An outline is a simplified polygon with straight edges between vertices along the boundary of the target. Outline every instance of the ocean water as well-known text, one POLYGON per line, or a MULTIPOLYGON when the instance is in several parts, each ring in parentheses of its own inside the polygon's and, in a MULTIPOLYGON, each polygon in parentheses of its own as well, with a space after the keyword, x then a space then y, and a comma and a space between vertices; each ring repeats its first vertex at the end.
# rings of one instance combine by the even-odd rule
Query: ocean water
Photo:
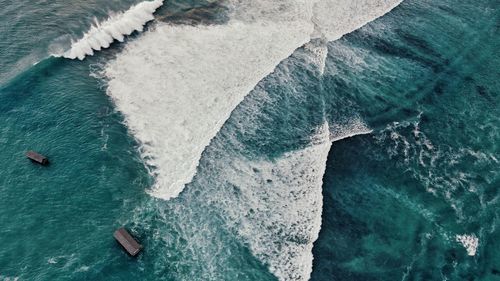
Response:
POLYGON ((400 1, 163 1, 0 1, 0 162, 0 280, 500 280, 499 188, 500 184, 500 84, 500 13, 498 1, 405 0, 400 1), (124 224, 146 247, 137 258, 128 257, 111 237, 114 230, 124 224), (31 164, 23 155, 29 148, 50 156, 51 163, 47 168, 31 164))

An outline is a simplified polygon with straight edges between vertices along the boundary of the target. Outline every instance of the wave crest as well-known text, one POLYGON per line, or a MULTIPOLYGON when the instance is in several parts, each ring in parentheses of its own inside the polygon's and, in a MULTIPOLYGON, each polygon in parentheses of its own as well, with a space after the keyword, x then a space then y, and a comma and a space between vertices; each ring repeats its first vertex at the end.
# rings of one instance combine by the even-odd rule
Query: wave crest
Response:
POLYGON ((105 21, 100 23, 96 21, 95 25, 91 27, 89 31, 86 32, 82 38, 75 42, 72 42, 70 50, 66 51, 62 56, 66 58, 83 60, 88 55, 93 55, 95 50, 96 52, 109 47, 113 41, 117 40, 123 43, 124 37, 131 34, 135 31, 142 31, 146 23, 154 19, 153 13, 161 6, 163 5, 163 0, 156 0, 152 1, 145 1, 131 7, 130 9, 123 13, 119 13, 111 16, 105 21))

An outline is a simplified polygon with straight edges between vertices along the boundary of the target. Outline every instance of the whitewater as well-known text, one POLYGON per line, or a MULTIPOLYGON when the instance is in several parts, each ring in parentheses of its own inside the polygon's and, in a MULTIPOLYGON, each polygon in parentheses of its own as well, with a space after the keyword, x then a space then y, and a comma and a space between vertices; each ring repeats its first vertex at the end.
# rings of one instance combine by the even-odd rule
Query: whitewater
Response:
POLYGON ((126 35, 130 35, 135 31, 143 31, 144 25, 148 22, 154 19, 153 13, 160 7, 163 5, 163 0, 156 0, 152 1, 145 1, 131 7, 130 9, 123 13, 112 14, 108 19, 101 23, 95 20, 95 25, 90 28, 81 39, 71 42, 71 48, 61 55, 66 58, 83 60, 88 55, 93 55, 95 51, 108 48, 113 41, 117 40, 123 42, 126 35))
MULTIPOLYGON (((268 1, 264 0, 248 2, 234 0, 226 3, 230 19, 222 25, 192 25, 158 22, 148 31, 128 43, 116 57, 107 63, 101 73, 107 81, 107 93, 124 116, 127 127, 140 144, 141 155, 155 179, 155 184, 148 192, 153 196, 167 200, 178 196, 195 175, 202 154, 234 110, 262 79, 274 71, 277 65, 302 46, 309 52, 310 62, 316 66, 319 74, 323 73, 328 52, 327 43, 355 30, 389 11, 399 4, 400 0, 368 1, 314 1, 292 0, 268 1)), ((289 152, 276 161, 248 161, 243 158, 230 159, 232 170, 225 176, 244 188, 245 200, 221 207, 228 216, 228 220, 238 222, 237 233, 250 247, 253 254, 269 266, 270 271, 281 280, 308 280, 312 270, 312 247, 321 227, 322 194, 321 185, 327 157, 332 141, 372 131, 364 123, 355 121, 344 132, 334 124, 320 127, 317 140, 312 140, 311 146, 301 150, 289 152), (272 178, 274 189, 261 190, 261 177, 272 178), (240 217, 249 209, 256 211, 253 218, 240 217), (278 226, 283 238, 271 231, 272 226, 278 226), (300 237, 301 243, 294 243, 285 237, 300 237), (254 167, 263 173, 256 178, 251 172, 254 167)), ((97 25, 72 47, 68 57, 81 59, 110 44, 114 39, 121 40, 121 36, 112 36, 96 43, 96 39, 114 29, 113 22, 125 23, 128 11, 101 25, 97 25)), ((136 21, 122 34, 129 34, 131 30, 139 30, 161 4, 159 1, 140 3, 129 11, 146 3, 148 8, 142 21, 136 21)))
MULTIPOLYGON (((128 44, 116 58, 108 63, 103 72, 108 82, 108 93, 124 116, 128 128, 141 144, 141 154, 157 181, 151 191, 154 196, 165 199, 175 198, 192 179, 203 151, 220 129, 233 110, 255 86, 260 81, 274 70, 279 63, 312 39, 320 38, 325 42, 335 40, 386 13, 399 4, 398 0, 376 1, 302 1, 296 0, 266 1, 231 1, 227 4, 230 11, 230 21, 220 25, 177 25, 161 23, 128 44)), ((323 46, 318 64, 323 68, 327 48, 323 46)))
MULTIPOLYGON (((327 55, 327 42, 335 40, 384 14, 399 4, 399 1, 304 1, 298 0, 264 1, 229 1, 230 18, 226 23, 218 25, 178 25, 161 22, 135 40, 128 43, 115 59, 107 63, 103 72, 108 84, 107 92, 124 116, 127 127, 141 145, 140 152, 155 179, 155 184, 149 192, 156 197, 167 199, 175 198, 193 178, 204 150, 222 127, 233 111, 264 77, 275 71, 276 66, 302 46, 308 51, 311 63, 317 66, 319 74, 323 72, 327 55)), ((245 200, 235 199, 220 207, 234 224, 243 243, 248 244, 252 253, 262 261, 279 280, 308 280, 312 270, 312 247, 321 227, 322 196, 321 192, 322 178, 331 141, 371 131, 365 126, 352 126, 343 133, 333 124, 319 130, 320 142, 313 141, 310 147, 284 155, 282 159, 271 162, 264 160, 258 162, 229 158, 226 163, 233 163, 226 177, 244 188, 245 200), (260 190, 262 183, 261 177, 271 178, 275 189, 260 190), (251 209, 255 211, 254 217, 241 217, 251 209), (271 226, 277 226, 284 236, 276 235, 271 226), (263 172, 259 175, 251 174, 252 167, 263 172), (300 237, 301 244, 286 237, 300 237)))
MULTIPOLYGON (((260 259, 279 280, 308 280, 312 271, 313 254, 312 249, 321 228, 321 218, 323 207, 322 184, 329 151, 335 141, 358 135, 368 134, 371 130, 359 119, 354 118, 355 121, 339 126, 330 126, 327 121, 317 128, 304 148, 288 152, 275 159, 260 157, 256 159, 248 159, 242 150, 238 153, 225 151, 225 147, 216 147, 221 158, 210 160, 210 167, 216 171, 218 176, 229 188, 219 188, 210 190, 207 200, 214 202, 223 201, 215 206, 223 212, 225 222, 235 229, 242 242, 248 245, 253 254, 260 259), (234 192, 235 187, 239 192, 234 192)), ((232 141, 238 143, 234 138, 232 141)))

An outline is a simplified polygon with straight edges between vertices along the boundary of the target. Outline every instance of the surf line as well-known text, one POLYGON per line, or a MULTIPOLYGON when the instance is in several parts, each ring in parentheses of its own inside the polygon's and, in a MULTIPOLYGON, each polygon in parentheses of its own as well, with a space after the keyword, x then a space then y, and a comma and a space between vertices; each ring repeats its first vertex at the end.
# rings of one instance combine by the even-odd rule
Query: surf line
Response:
POLYGON ((116 40, 120 42, 124 41, 125 37, 131 34, 135 31, 142 32, 146 24, 154 19, 154 12, 163 5, 163 0, 154 0, 152 1, 145 1, 132 6, 129 10, 112 15, 107 19, 102 22, 97 22, 85 33, 83 37, 76 41, 72 41, 71 48, 61 55, 53 55, 70 59, 76 59, 83 60, 87 55, 91 56, 97 51, 108 48, 116 40))

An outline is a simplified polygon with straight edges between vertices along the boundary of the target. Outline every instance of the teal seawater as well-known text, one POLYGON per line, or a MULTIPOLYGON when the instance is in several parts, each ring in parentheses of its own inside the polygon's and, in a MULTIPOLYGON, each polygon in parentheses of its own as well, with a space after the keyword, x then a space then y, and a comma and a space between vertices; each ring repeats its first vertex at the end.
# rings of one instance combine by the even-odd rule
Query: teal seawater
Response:
POLYGON ((330 45, 329 73, 335 70, 340 74, 325 77, 325 85, 356 104, 374 130, 373 134, 354 138, 334 143, 324 180, 324 208, 322 231, 314 249, 315 267, 312 280, 500 280, 499 210, 500 101, 499 92, 499 19, 498 1, 406 1, 389 15, 361 30, 353 33, 330 45), (480 241, 475 256, 468 256, 466 251, 456 240, 456 234, 475 234, 480 241), (364 58, 353 67, 349 67, 351 56, 364 58))
MULTIPOLYGON (((347 128, 351 119, 361 117, 375 130, 372 134, 344 139, 333 144, 324 178, 324 202, 322 229, 314 247, 314 266, 311 280, 500 280, 499 207, 499 124, 499 14, 497 1, 407 1, 382 18, 328 46, 329 52, 325 74, 321 75, 309 62, 305 49, 299 49, 256 87, 238 107, 204 153, 196 176, 179 197, 167 202, 152 198, 145 192, 153 182, 139 156, 140 147, 128 133, 122 118, 106 95, 103 80, 89 76, 119 50, 121 43, 82 62, 46 57, 66 44, 69 38, 81 35, 94 17, 103 18, 111 11, 127 10, 133 1, 90 1, 38 3, 0 0, 0 36, 0 160, 3 164, 0 172, 0 280, 225 280, 276 280, 265 264, 251 253, 248 244, 234 231, 241 222, 227 210, 237 209, 241 186, 226 171, 228 160, 242 155, 247 159, 267 159, 272 162, 287 152, 300 150, 309 144, 311 136, 325 120, 331 125, 347 128), (124 224, 145 244, 145 250, 136 260, 126 256, 111 236, 115 228, 124 224), (468 256, 463 246, 454 239, 457 234, 473 234, 480 238, 476 256, 468 256), (33 165, 23 155, 29 148, 51 156, 52 164, 46 168, 33 165)), ((166 17, 190 7, 210 6, 203 2, 167 2, 157 15, 166 17)), ((295 238, 276 236, 275 243, 283 243, 295 238)))

